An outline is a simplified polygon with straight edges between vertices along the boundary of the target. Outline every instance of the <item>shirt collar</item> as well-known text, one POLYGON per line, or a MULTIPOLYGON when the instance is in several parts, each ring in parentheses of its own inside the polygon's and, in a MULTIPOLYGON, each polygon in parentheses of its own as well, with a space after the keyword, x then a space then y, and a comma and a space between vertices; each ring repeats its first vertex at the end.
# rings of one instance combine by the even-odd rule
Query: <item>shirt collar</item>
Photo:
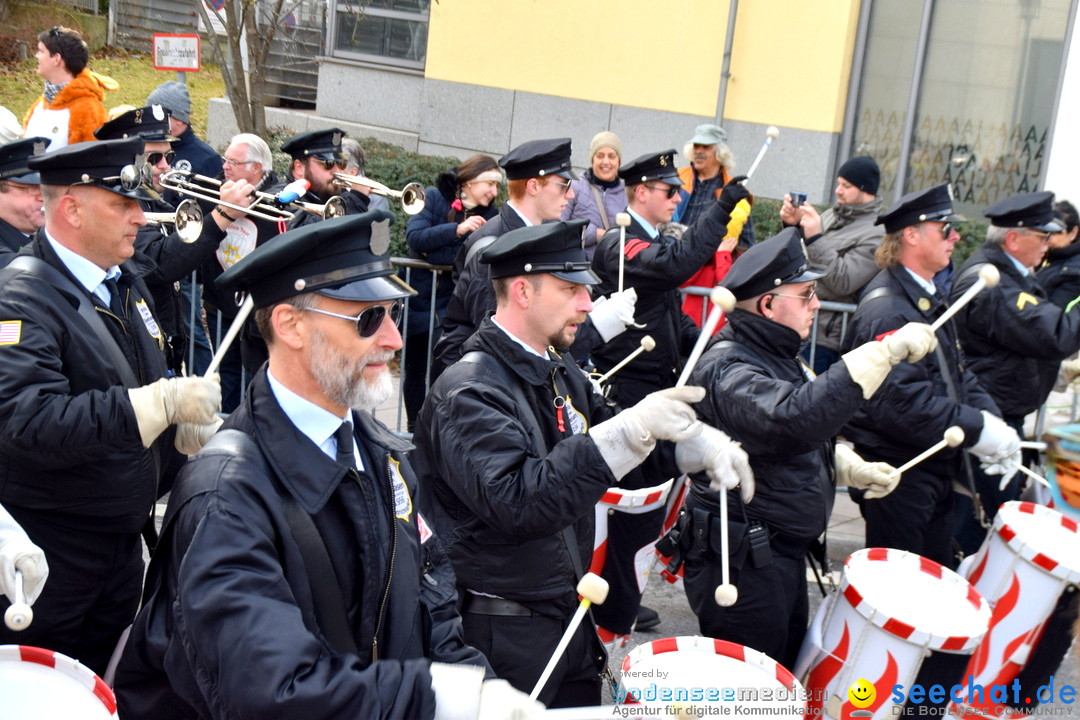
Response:
POLYGON ((658 230, 650 223, 645 220, 641 215, 635 212, 632 208, 628 207, 627 212, 643 227, 650 238, 654 240, 658 238, 660 234, 658 230))
POLYGON ((1003 254, 1010 260, 1020 273, 1021 275, 1025 277, 1031 274, 1030 269, 1026 267, 1019 261, 1009 253, 1003 250, 1003 254))
MULTIPOLYGON (((61 244, 50 235, 46 228, 45 233, 46 238, 62 263, 81 285, 90 293, 94 293, 106 278, 116 279, 121 273, 119 266, 114 265, 106 271, 87 259, 61 244)), ((108 302, 107 296, 104 301, 108 302)))
POLYGON ((533 355, 545 359, 549 359, 549 358, 546 352, 541 354, 511 333, 497 322, 493 316, 491 316, 492 323, 510 338, 514 342, 533 355))
MULTIPOLYGON (((331 459, 336 459, 337 444, 334 435, 344 421, 352 422, 355 429, 356 423, 351 410, 344 417, 340 417, 318 406, 288 389, 275 378, 268 369, 267 377, 272 393, 285 414, 297 429, 306 436, 331 459)), ((355 449, 355 441, 353 450, 358 469, 363 470, 362 461, 355 449)))
POLYGON ((921 288, 922 287, 926 292, 932 296, 936 293, 936 288, 935 283, 931 280, 926 280, 905 266, 904 268, 921 288))
POLYGON ((509 201, 505 204, 512 210, 521 218, 524 223, 526 227, 535 225, 524 215, 509 201))

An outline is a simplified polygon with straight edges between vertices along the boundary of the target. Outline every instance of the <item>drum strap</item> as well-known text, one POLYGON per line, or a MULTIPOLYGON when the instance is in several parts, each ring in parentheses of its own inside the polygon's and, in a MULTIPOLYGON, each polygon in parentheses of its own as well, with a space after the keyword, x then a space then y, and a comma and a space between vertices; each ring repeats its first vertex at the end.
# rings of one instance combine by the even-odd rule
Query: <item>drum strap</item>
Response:
MULTIPOLYGON (((967 485, 964 489, 971 495, 974 518, 984 530, 990 527, 981 499, 976 487, 969 454, 965 452, 961 452, 961 461, 967 485)), ((946 389, 947 395, 952 401, 959 402, 958 394, 954 383, 948 369, 948 364, 940 342, 935 349, 935 358, 942 376, 946 389)))

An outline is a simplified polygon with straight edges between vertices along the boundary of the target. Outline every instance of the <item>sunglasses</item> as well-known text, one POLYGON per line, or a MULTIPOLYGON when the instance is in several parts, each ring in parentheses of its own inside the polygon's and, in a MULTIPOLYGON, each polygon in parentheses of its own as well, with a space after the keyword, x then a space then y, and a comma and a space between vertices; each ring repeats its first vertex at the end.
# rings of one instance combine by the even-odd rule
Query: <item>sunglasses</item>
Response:
POLYGON ((810 288, 808 292, 800 295, 787 294, 781 293, 769 293, 769 295, 775 296, 792 298, 802 300, 804 304, 808 304, 817 296, 816 286, 810 288))
POLYGON ((376 305, 365 309, 357 316, 349 316, 335 313, 315 308, 306 308, 307 311, 347 320, 355 322, 357 331, 361 338, 370 338, 378 331, 388 313, 393 323, 397 325, 401 317, 403 306, 401 300, 396 300, 388 307, 384 305, 376 305))
POLYGON ((562 188, 562 193, 565 195, 570 190, 571 184, 569 181, 565 182, 559 182, 553 178, 549 178, 548 183, 562 188))
POLYGON ((328 159, 316 158, 308 158, 322 165, 327 170, 331 170, 335 167, 339 169, 345 169, 347 165, 347 161, 343 158, 328 159))
POLYGON ((147 154, 146 159, 147 163, 153 166, 159 164, 164 159, 167 164, 171 166, 176 156, 176 151, 169 151, 167 152, 152 152, 147 154))
POLYGON ((651 185, 646 185, 647 188, 654 191, 658 191, 666 193, 667 199, 673 199, 678 193, 681 187, 672 185, 664 185, 659 185, 661 186, 651 185))

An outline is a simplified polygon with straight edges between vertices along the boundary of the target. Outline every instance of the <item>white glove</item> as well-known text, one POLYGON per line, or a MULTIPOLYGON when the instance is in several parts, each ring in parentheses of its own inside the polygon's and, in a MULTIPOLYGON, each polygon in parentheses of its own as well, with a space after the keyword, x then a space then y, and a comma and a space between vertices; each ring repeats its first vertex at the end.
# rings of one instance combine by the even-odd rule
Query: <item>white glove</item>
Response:
POLYGON ((626 330, 626 328, 634 323, 635 308, 637 297, 636 288, 630 287, 606 297, 602 296, 593 301, 593 309, 588 315, 604 342, 608 342, 626 330))
POLYGON ((155 440, 170 424, 188 422, 198 424, 212 423, 221 404, 220 378, 215 374, 208 378, 196 377, 183 377, 165 378, 141 387, 129 389, 128 393, 136 418, 143 446, 149 448, 155 440))
POLYGON ((1015 430, 998 417, 984 410, 981 413, 984 420, 983 428, 976 443, 967 450, 978 458, 984 473, 992 475, 1002 475, 1001 485, 1003 488, 1017 471, 1021 461, 1020 440, 1015 430))
POLYGON ((1077 384, 1077 380, 1080 375, 1080 359, 1071 359, 1061 363, 1058 385, 1060 385, 1062 390, 1070 384, 1077 384))
POLYGON ((657 439, 678 442, 694 437, 701 432, 702 424, 697 418, 695 410, 688 404, 701 401, 706 395, 703 387, 686 386, 681 388, 670 388, 649 394, 633 407, 625 410, 608 420, 593 426, 589 433, 616 479, 620 479, 643 461, 653 449, 657 439))
POLYGON ((936 347, 936 337, 928 325, 921 323, 909 323, 880 341, 871 341, 852 349, 841 357, 851 377, 862 389, 864 399, 869 399, 881 385, 893 366, 904 359, 915 363, 936 347))
POLYGON ((725 433, 704 423, 698 436, 676 443, 675 454, 676 462, 681 472, 688 474, 705 471, 710 480, 710 490, 721 492, 740 486, 743 502, 750 502, 754 493, 754 480, 747 455, 738 442, 734 441, 725 433))
POLYGON ((432 686, 436 699, 435 720, 527 720, 543 711, 543 704, 529 699, 528 695, 515 689, 505 680, 484 680, 484 671, 482 667, 460 664, 432 663, 430 667, 432 686))
POLYGON ((33 605, 42 590, 49 573, 48 566, 43 551, 33 543, 19 525, 4 509, 0 506, 0 592, 8 597, 11 602, 15 603, 15 570, 20 571, 23 575, 23 586, 26 604, 33 605))
POLYGON ((216 417, 213 421, 207 424, 183 423, 178 423, 174 444, 175 449, 185 455, 195 455, 217 431, 223 423, 222 418, 216 417))
POLYGON ((865 491, 864 498, 871 499, 884 497, 893 491, 901 478, 899 474, 894 475, 896 468, 885 462, 866 462, 848 445, 837 442, 834 459, 838 484, 853 487, 865 491))

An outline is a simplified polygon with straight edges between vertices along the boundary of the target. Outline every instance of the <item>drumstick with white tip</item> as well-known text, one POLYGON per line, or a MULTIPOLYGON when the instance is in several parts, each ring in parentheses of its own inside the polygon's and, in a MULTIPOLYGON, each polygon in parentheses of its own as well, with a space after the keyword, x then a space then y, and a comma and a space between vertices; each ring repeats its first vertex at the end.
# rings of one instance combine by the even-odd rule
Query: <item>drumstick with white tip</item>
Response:
POLYGON ((624 288, 625 245, 626 241, 626 229, 631 223, 631 216, 625 212, 621 212, 616 215, 616 223, 620 228, 619 257, 618 292, 622 292, 624 288))
POLYGON ((242 328, 253 308, 253 300, 250 293, 240 306, 237 315, 223 338, 203 377, 207 377, 217 371, 230 347, 242 328))
POLYGON ((674 387, 681 387, 685 385, 702 354, 706 345, 713 334, 720 320, 723 313, 729 313, 734 309, 736 300, 730 290, 721 286, 715 286, 708 297, 713 305, 682 371, 674 387))
POLYGON ((934 454, 947 447, 957 447, 965 440, 965 432, 960 426, 950 426, 945 431, 942 439, 893 471, 889 475, 890 478, 897 477, 934 454))
POLYGON ((1047 488, 1051 487, 1049 482, 1042 476, 1021 464, 1017 466, 1018 470, 1041 484, 1047 488))
POLYGON ((1000 280, 1000 273, 996 267, 990 264, 984 264, 978 271, 978 280, 930 326, 934 332, 939 329, 983 289, 996 286, 1000 280))
POLYGON ((11 604, 5 612, 4 617, 5 624, 11 631, 22 631, 30 625, 33 619, 33 610, 25 601, 22 571, 15 570, 14 597, 11 604))
POLYGON ((779 134, 779 129, 775 126, 768 126, 766 133, 767 137, 750 168, 746 174, 746 178, 743 182, 744 186, 747 183, 754 173, 767 151, 770 147, 772 142, 779 134))
POLYGON ((728 608, 737 602, 738 596, 737 588, 730 581, 728 519, 728 507, 727 490, 722 490, 719 494, 720 519, 722 528, 721 545, 721 584, 714 590, 714 599, 717 605, 728 608))
POLYGON ((614 366, 606 373, 597 378, 598 383, 603 384, 608 380, 616 373, 644 352, 650 352, 655 349, 656 344, 653 338, 649 335, 644 335, 640 341, 640 346, 630 353, 629 355, 614 366))
POLYGON ((579 581, 576 588, 577 593, 583 597, 536 684, 530 694, 530 699, 535 700, 541 692, 589 608, 594 604, 600 605, 605 601, 608 594, 609 588, 607 581, 594 573, 588 572, 579 581))

